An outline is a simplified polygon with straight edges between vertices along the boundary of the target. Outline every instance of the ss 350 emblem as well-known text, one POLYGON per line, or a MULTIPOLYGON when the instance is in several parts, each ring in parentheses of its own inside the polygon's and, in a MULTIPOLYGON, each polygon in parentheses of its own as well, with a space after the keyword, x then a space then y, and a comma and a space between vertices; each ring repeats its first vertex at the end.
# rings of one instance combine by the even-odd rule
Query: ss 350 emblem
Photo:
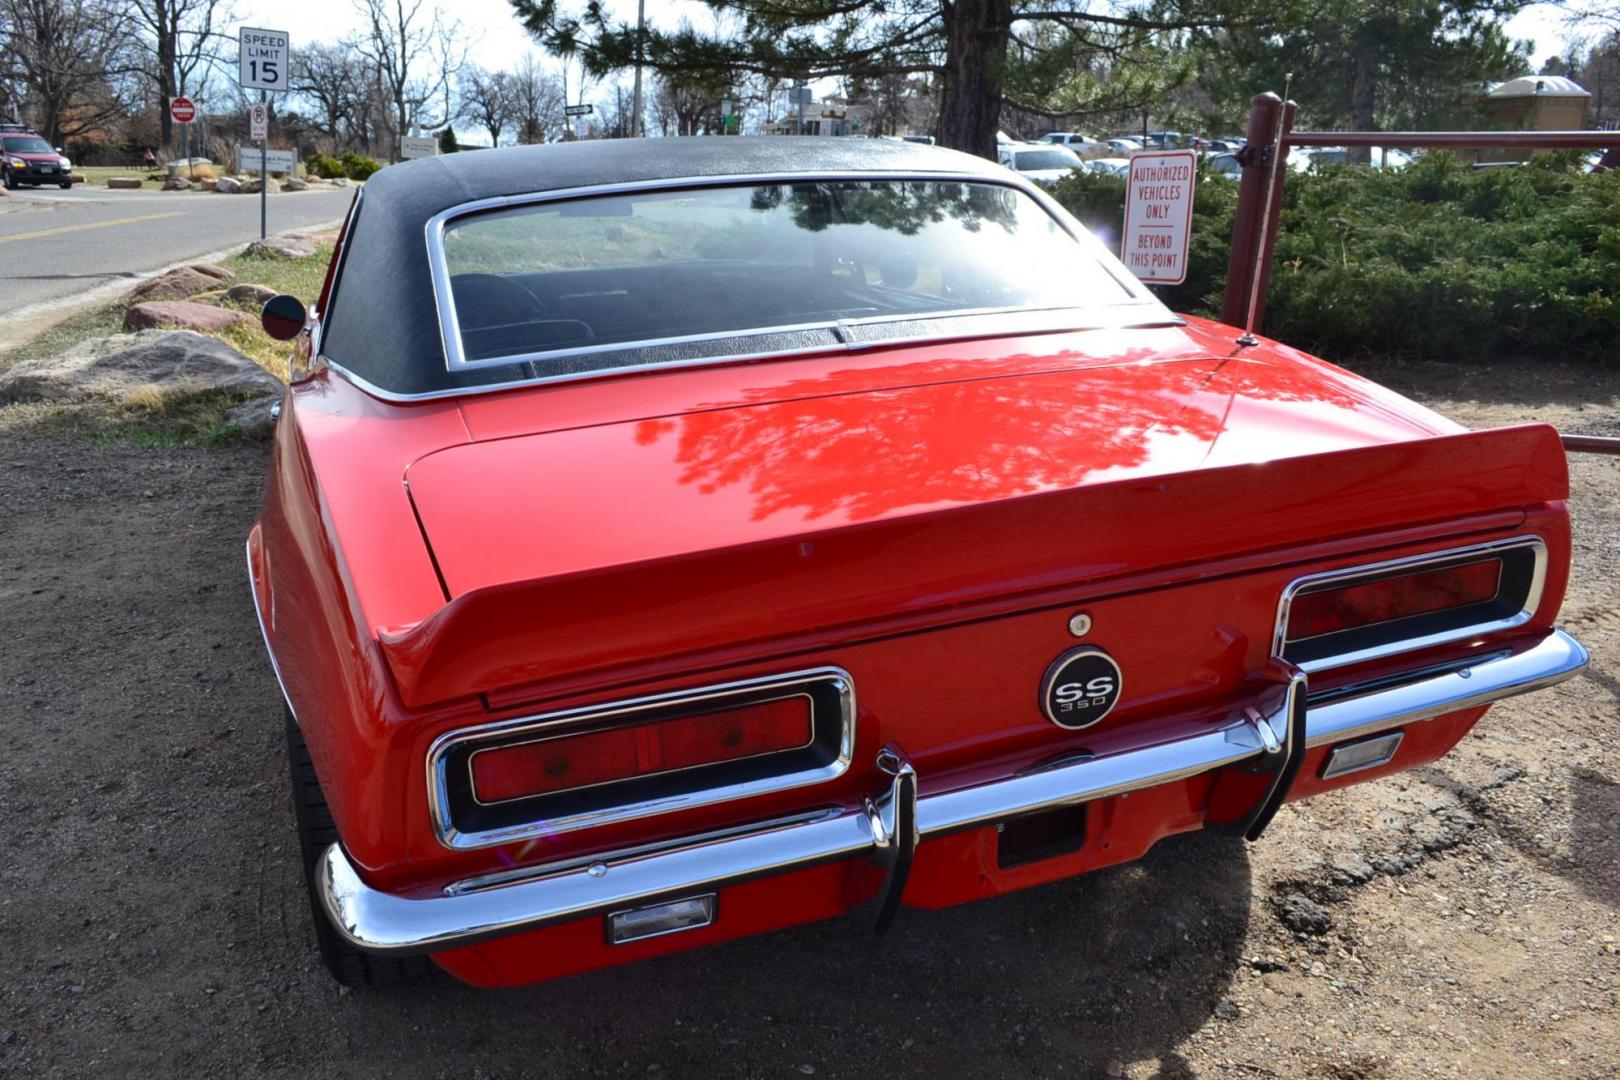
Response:
POLYGON ((1103 650, 1090 646, 1083 646, 1065 652, 1047 669, 1041 684, 1040 696, 1043 712, 1052 722, 1063 728, 1075 730, 1091 726, 1104 718, 1116 704, 1122 687, 1122 674, 1117 664, 1103 650))

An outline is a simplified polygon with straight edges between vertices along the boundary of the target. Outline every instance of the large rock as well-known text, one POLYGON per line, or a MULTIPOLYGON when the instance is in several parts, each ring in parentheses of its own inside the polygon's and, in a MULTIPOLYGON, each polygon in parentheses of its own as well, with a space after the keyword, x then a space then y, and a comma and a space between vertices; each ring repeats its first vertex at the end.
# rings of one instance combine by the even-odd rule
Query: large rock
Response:
POLYGON ((181 266, 141 282, 125 296, 126 303, 139 303, 151 301, 178 300, 218 287, 219 279, 190 266, 181 266))
POLYGON ((311 256, 315 253, 315 245, 311 240, 301 236, 276 236, 251 242, 244 251, 247 256, 265 258, 299 258, 311 256))
POLYGON ((210 277, 218 281, 228 281, 235 278, 235 272, 214 264, 199 263, 189 264, 188 268, 210 277))
POLYGON ((162 186, 162 190, 167 191, 176 191, 189 190, 193 186, 190 180, 184 176, 176 175, 165 177, 162 186))
POLYGON ((281 393, 276 392, 251 399, 228 410, 225 415, 225 422, 236 427, 246 436, 259 439, 268 438, 273 432, 276 418, 272 414, 272 410, 281 399, 281 393))
POLYGON ((294 192, 307 190, 309 184, 302 179, 295 177, 288 177, 281 182, 281 190, 284 192, 294 192))
POLYGON ((335 187, 345 188, 353 185, 352 182, 348 177, 337 177, 330 180, 331 184, 335 187))
POLYGON ((242 283, 233 286, 224 293, 223 300, 236 304, 260 307, 267 301, 277 295, 277 291, 265 285, 250 283, 242 283))
POLYGON ((161 327, 171 327, 208 333, 216 333, 238 323, 249 323, 253 320, 244 313, 201 303, 182 301, 162 301, 135 304, 125 312, 124 329, 132 331, 161 327))
POLYGON ((58 356, 26 358, 0 374, 0 399, 68 401, 124 400, 132 391, 155 386, 166 398, 217 392, 246 397, 281 393, 281 381, 220 339, 183 331, 146 331, 83 341, 58 356))
POLYGON ((107 180, 107 187, 110 189, 141 189, 143 181, 137 177, 112 177, 107 180))
POLYGON ((259 193, 262 188, 270 193, 276 193, 281 189, 273 178, 266 183, 257 177, 253 177, 241 183, 241 193, 254 194, 259 193))
POLYGON ((215 182, 215 191, 218 193, 231 194, 241 192, 241 183, 232 177, 219 177, 215 182))

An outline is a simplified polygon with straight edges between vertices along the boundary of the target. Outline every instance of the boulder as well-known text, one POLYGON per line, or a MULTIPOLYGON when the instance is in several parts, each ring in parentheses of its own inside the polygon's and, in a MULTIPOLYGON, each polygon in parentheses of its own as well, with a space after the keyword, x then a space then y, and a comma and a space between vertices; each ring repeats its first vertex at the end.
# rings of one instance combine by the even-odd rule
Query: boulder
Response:
POLYGON ((335 187, 345 188, 352 185, 352 181, 346 177, 331 178, 330 183, 335 187))
POLYGON ((245 397, 280 393, 281 381, 220 339, 183 331, 146 330, 136 333, 87 340, 56 356, 24 358, 0 375, 0 399, 81 402, 102 400, 123 401, 141 388, 152 387, 168 399, 186 395, 219 392, 245 397))
POLYGON ((219 177, 215 182, 214 190, 218 193, 228 194, 239 193, 241 189, 241 183, 232 177, 219 177))
POLYGON ((83 184, 87 182, 87 177, 82 173, 76 172, 72 174, 72 184, 83 184))
POLYGON ((259 439, 268 438, 273 432, 276 420, 271 411, 281 399, 281 392, 275 392, 256 397, 228 410, 224 418, 226 423, 235 426, 246 436, 259 439))
POLYGON ((161 327, 171 327, 208 333, 216 333, 238 323, 252 323, 252 319, 244 313, 206 304, 183 301, 161 301, 135 304, 125 312, 124 329, 132 331, 161 327))
POLYGON ((281 190, 284 192, 290 192, 303 191, 308 189, 308 184, 305 180, 295 177, 288 177, 281 182, 281 190))
POLYGON ((231 303, 258 308, 277 294, 276 290, 264 285, 251 283, 242 283, 233 286, 224 293, 223 300, 231 303))
POLYGON ((158 275, 140 283, 125 296, 125 302, 134 304, 151 301, 180 300, 217 287, 218 279, 189 266, 181 266, 158 275))
POLYGON ((199 183, 200 189, 206 192, 212 192, 217 190, 217 179, 213 178, 204 178, 199 183))
POLYGON ((244 251, 247 256, 265 258, 301 258, 311 256, 315 253, 315 244, 303 236, 276 236, 251 242, 244 251))
POLYGON ((107 188, 112 189, 138 190, 142 187, 143 181, 137 177, 112 177, 107 180, 107 188))
POLYGON ((175 175, 164 178, 162 186, 162 190, 167 191, 179 191, 191 189, 193 185, 190 180, 183 176, 175 175))
POLYGON ((218 281, 227 281, 235 279, 235 272, 214 264, 200 264, 189 264, 188 268, 199 273, 206 275, 218 281))
MULTIPOLYGON (((260 192, 265 183, 257 176, 241 182, 240 193, 254 194, 260 192)), ((265 189, 270 193, 277 193, 281 189, 275 180, 271 179, 265 189)))

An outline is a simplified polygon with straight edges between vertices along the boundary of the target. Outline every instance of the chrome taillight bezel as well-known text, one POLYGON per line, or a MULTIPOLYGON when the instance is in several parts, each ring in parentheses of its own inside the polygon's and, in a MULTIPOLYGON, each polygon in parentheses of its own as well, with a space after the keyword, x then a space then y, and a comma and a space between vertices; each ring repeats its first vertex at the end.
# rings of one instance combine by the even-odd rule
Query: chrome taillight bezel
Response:
POLYGON ((856 710, 852 677, 843 668, 826 667, 697 687, 492 722, 449 732, 434 740, 427 755, 428 804, 435 834, 442 845, 457 850, 488 847, 542 835, 553 835, 828 782, 846 773, 854 751, 856 710), (563 793, 584 803, 572 805, 552 794, 482 805, 471 798, 470 758, 479 751, 599 728, 650 722, 662 716, 719 709, 799 696, 810 698, 815 755, 801 749, 774 752, 733 762, 592 785, 563 793), (648 780, 658 780, 667 786, 648 794, 648 780), (685 774, 691 783, 669 782, 676 774, 685 774), (781 772, 768 768, 773 759, 784 763, 781 772))
POLYGON ((1291 662, 1309 674, 1511 630, 1530 621, 1539 607, 1544 589, 1548 558, 1547 544, 1538 536, 1523 536, 1310 574, 1295 579, 1283 590, 1274 630, 1273 654, 1291 662), (1492 556, 1503 559, 1503 575, 1494 606, 1486 612, 1484 604, 1457 609, 1462 617, 1452 626, 1445 619, 1426 616, 1408 617, 1315 638, 1289 639, 1288 628, 1291 605, 1297 597, 1308 593, 1398 577, 1420 570, 1463 564, 1492 556), (1433 625, 1418 629, 1420 618, 1433 625), (1316 643, 1308 649, 1302 647, 1305 642, 1316 643))

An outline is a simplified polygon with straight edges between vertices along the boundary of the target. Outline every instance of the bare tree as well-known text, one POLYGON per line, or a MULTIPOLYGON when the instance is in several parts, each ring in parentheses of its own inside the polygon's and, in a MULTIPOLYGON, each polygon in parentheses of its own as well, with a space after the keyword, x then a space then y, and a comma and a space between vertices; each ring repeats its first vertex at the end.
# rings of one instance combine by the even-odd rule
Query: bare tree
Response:
POLYGON ((354 51, 340 44, 321 43, 296 50, 290 75, 290 89, 313 105, 320 130, 331 140, 334 148, 345 139, 345 125, 351 138, 360 119, 368 76, 365 64, 354 51))
POLYGON ((9 88, 5 96, 11 99, 0 115, 23 112, 24 101, 32 105, 33 120, 41 135, 52 144, 79 134, 125 112, 128 103, 119 92, 121 79, 133 69, 127 52, 128 28, 123 14, 103 0, 0 0, 0 25, 5 28, 4 49, 0 51, 0 80, 9 88))
POLYGON ((460 81, 460 117, 488 132, 492 146, 498 146, 501 134, 517 119, 517 95, 513 77, 505 72, 491 72, 473 65, 464 72, 460 81))
POLYGON ((564 99, 561 81, 556 75, 548 74, 536 60, 532 53, 527 53, 519 62, 510 75, 513 94, 514 119, 517 129, 517 139, 520 144, 531 144, 544 142, 562 128, 564 99))
POLYGON ((385 137, 391 159, 398 160, 399 137, 415 125, 429 129, 450 122, 450 96, 454 77, 463 65, 465 53, 457 43, 461 30, 458 22, 445 22, 436 6, 424 11, 426 0, 354 0, 366 25, 352 46, 372 65, 374 87, 384 96, 392 111, 392 129, 385 137), (430 108, 437 101, 437 112, 430 108))
POLYGON ((200 93, 212 67, 223 62, 222 52, 232 40, 226 28, 234 25, 236 17, 232 0, 123 0, 125 8, 147 53, 146 70, 162 109, 160 123, 161 142, 166 146, 172 141, 172 122, 167 109, 168 100, 174 96, 200 93))

